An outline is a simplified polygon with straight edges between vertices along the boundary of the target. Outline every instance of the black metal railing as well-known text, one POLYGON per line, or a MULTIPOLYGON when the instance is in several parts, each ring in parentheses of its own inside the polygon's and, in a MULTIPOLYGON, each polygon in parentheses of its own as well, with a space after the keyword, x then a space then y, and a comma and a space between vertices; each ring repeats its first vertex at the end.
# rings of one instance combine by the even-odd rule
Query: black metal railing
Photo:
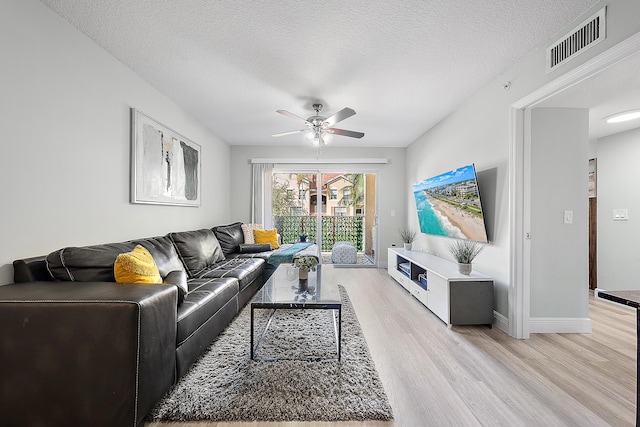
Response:
MULTIPOLYGON (((364 217, 359 216, 322 216, 322 251, 331 251, 335 242, 342 241, 348 241, 354 243, 358 251, 363 251, 364 217)), ((316 238, 317 224, 315 216, 274 216, 274 225, 278 232, 281 236, 284 243, 298 241, 301 234, 305 234, 307 238, 312 240, 316 238)))

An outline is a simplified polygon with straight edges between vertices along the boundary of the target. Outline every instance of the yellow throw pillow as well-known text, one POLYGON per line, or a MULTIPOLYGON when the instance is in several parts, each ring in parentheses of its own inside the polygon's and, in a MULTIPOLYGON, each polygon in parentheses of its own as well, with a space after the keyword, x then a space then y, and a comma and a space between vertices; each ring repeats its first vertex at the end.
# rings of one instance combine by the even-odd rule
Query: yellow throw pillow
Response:
POLYGON ((114 275, 117 283, 162 283, 162 279, 160 275, 156 264, 152 256, 147 249, 140 245, 138 245, 130 252, 117 255, 114 265, 114 275))
POLYGON ((277 230, 273 229, 265 230, 255 229, 253 230, 255 242, 257 244, 263 243, 267 243, 271 244, 272 251, 279 248, 277 236, 277 230))

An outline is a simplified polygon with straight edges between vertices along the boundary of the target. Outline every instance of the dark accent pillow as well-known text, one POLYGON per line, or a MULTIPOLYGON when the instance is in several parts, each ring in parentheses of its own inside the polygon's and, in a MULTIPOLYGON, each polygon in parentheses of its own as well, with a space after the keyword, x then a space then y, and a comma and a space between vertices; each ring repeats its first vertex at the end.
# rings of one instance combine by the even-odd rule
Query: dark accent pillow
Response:
POLYGON ((189 276, 192 277, 195 273, 220 261, 226 260, 218 241, 211 229, 202 229, 200 230, 170 233, 170 236, 185 267, 189 276))
POLYGON ((272 250, 271 245, 268 243, 262 243, 260 244, 240 244, 239 247, 239 253, 256 253, 270 251, 272 250))
POLYGON ((215 227, 212 229, 221 246, 223 253, 226 255, 239 252, 239 245, 244 244, 244 235, 242 229, 242 222, 237 222, 232 224, 215 227))

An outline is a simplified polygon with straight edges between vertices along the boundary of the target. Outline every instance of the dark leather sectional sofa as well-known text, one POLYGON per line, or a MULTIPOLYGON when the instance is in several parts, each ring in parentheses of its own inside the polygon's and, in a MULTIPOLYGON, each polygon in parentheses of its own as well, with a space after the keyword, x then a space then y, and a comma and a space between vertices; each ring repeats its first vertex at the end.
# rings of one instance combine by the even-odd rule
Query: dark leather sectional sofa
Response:
MULTIPOLYGON (((247 251, 240 222, 210 229, 181 232, 131 241, 82 247, 67 247, 44 256, 14 261, 14 284, 0 287, 0 424, 10 426, 50 425, 133 426, 140 425, 151 408, 188 369, 262 285, 275 266, 267 264, 271 251, 243 253, 247 251), (118 254, 132 250, 139 243, 152 254, 165 285, 115 284, 113 265, 118 254)), ((316 247, 305 250, 306 254, 318 254, 316 247)))

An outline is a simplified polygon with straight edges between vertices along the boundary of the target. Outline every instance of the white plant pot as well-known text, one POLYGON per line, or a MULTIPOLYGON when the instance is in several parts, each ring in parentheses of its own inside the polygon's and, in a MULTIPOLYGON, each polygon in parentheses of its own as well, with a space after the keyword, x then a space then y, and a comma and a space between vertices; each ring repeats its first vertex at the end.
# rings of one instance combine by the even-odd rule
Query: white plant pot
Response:
POLYGON ((472 264, 470 264, 458 263, 458 270, 461 274, 468 275, 471 273, 472 269, 472 264))
POLYGON ((299 271, 298 278, 302 280, 308 279, 308 270, 304 268, 300 268, 299 271))
POLYGON ((412 243, 404 243, 404 249, 408 251, 411 251, 412 249, 412 243))

